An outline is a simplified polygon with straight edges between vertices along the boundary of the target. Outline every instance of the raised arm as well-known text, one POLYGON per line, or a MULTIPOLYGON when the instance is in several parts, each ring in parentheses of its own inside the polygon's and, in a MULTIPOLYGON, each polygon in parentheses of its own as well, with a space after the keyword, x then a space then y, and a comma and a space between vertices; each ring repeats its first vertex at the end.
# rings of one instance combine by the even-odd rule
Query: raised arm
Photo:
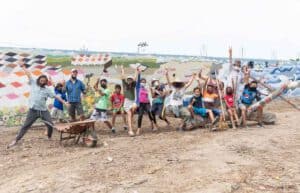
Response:
POLYGON ((137 68, 135 72, 134 81, 138 81, 137 80, 140 75, 140 73, 141 71, 137 68))
POLYGON ((203 76, 202 71, 202 70, 203 69, 201 69, 198 74, 199 79, 201 79, 205 81, 209 78, 205 76, 203 76))
POLYGON ((121 79, 124 80, 125 78, 125 74, 123 65, 121 65, 121 79))
POLYGON ((193 74, 189 81, 185 86, 185 90, 186 89, 189 87, 190 87, 194 80, 196 76, 196 73, 193 73, 193 74))
POLYGON ((168 68, 165 68, 165 73, 168 86, 171 88, 171 83, 169 75, 169 71, 168 68))
POLYGON ((229 57, 230 71, 232 68, 232 48, 230 45, 229 50, 229 57))
POLYGON ((93 87, 95 91, 98 91, 99 90, 98 87, 100 80, 100 79, 99 77, 93 87))
POLYGON ((203 95, 205 90, 207 89, 208 79, 206 79, 202 88, 202 95, 203 95))
POLYGON ((247 68, 249 67, 245 67, 244 72, 243 70, 244 76, 244 83, 247 84, 249 83, 250 77, 250 69, 247 68))
POLYGON ((32 75, 31 74, 26 68, 25 64, 23 63, 22 62, 21 66, 25 74, 28 78, 29 82, 32 78, 32 75))
POLYGON ((196 80, 198 84, 198 86, 200 89, 202 85, 201 84, 201 77, 200 79, 201 74, 199 77, 199 73, 201 73, 200 71, 198 74, 198 77, 196 77, 196 80))
MULTIPOLYGON (((236 89, 237 82, 235 85, 235 82, 233 78, 231 79, 232 83, 232 87, 234 95, 235 95, 236 91, 237 87, 236 89)), ((224 93, 225 91, 226 92, 226 89, 224 89, 224 93)), ((226 93, 225 93, 225 94, 226 94, 226 93)))
POLYGON ((106 93, 103 92, 101 88, 99 89, 100 78, 99 77, 94 85, 94 90, 100 94, 100 96, 104 96, 106 93))

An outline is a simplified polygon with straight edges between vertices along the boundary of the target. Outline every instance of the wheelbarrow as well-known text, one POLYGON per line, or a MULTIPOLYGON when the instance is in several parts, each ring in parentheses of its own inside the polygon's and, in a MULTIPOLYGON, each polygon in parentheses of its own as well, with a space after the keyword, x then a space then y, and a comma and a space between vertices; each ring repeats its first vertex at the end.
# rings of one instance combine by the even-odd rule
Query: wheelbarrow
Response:
POLYGON ((78 140, 82 139, 84 145, 88 147, 95 147, 97 143, 97 136, 95 132, 95 120, 85 120, 83 121, 72 122, 66 123, 59 123, 54 125, 54 129, 55 127, 59 133, 60 131, 60 143, 62 144, 63 141, 66 140, 74 139, 76 145, 80 141, 78 140))

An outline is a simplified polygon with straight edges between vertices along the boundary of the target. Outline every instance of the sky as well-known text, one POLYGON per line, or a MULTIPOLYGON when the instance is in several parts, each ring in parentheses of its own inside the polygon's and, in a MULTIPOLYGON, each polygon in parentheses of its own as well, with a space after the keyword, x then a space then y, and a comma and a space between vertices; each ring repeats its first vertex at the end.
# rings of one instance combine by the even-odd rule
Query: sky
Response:
POLYGON ((0 16, 0 46, 33 47, 37 48, 78 49, 85 45, 89 50, 115 52, 136 52, 138 42, 147 41, 149 46, 145 52, 149 53, 199 55, 206 52, 210 56, 227 56, 229 46, 233 46, 233 57, 242 57, 242 47, 244 57, 282 59, 294 58, 300 55, 300 27, 299 23, 300 13, 300 0, 180 0, 110 0, 104 1, 96 0, 2 0, 0 16))

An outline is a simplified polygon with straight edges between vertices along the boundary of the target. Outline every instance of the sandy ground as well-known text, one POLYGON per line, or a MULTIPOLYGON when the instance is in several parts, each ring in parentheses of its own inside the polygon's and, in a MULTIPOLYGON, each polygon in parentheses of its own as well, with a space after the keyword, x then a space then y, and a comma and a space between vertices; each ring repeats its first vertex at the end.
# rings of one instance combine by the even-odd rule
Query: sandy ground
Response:
POLYGON ((14 138, 18 128, 2 129, 0 133, 0 193, 29 192, 58 193, 79 192, 130 192, 134 193, 155 192, 182 192, 227 193, 231 192, 242 193, 250 192, 257 193, 278 193, 284 192, 295 193, 300 192, 300 149, 299 112, 294 111, 281 102, 274 102, 270 108, 279 117, 277 125, 271 125, 260 128, 253 126, 247 129, 229 130, 221 132, 210 132, 204 129, 187 132, 178 132, 174 128, 179 121, 172 119, 172 127, 168 127, 160 122, 161 130, 157 133, 151 133, 148 122, 143 125, 144 129, 142 136, 132 138, 127 136, 125 131, 119 129, 115 135, 101 125, 97 125, 97 132, 100 144, 95 148, 88 148, 81 145, 59 145, 58 132, 54 133, 53 141, 46 141, 43 129, 35 129, 28 132, 21 144, 10 150, 5 149, 6 145, 14 138))

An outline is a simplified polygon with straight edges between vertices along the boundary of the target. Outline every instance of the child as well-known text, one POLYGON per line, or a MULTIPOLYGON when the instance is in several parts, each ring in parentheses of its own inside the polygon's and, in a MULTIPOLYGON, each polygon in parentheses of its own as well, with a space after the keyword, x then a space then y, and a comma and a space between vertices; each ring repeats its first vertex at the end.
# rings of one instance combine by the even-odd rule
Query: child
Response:
POLYGON ((192 118, 194 118, 195 114, 201 116, 201 117, 205 117, 208 115, 210 120, 213 126, 216 123, 217 119, 215 119, 214 115, 212 110, 204 108, 203 109, 202 101, 203 103, 202 99, 201 88, 199 87, 195 87, 193 90, 193 96, 190 101, 188 108, 191 114, 192 118))
POLYGON ((235 123, 234 122, 234 118, 236 122, 239 127, 238 117, 237 112, 235 106, 235 100, 234 93, 235 93, 233 88, 229 86, 227 87, 226 88, 226 92, 224 98, 226 105, 228 113, 229 114, 233 129, 236 129, 235 123))
POLYGON ((152 105, 151 110, 152 117, 154 120, 155 123, 156 121, 156 115, 160 115, 159 116, 160 119, 165 121, 169 126, 170 124, 170 123, 166 118, 162 116, 163 107, 165 96, 165 87, 164 85, 159 83, 159 80, 155 79, 153 79, 151 84, 152 88, 151 86, 152 101, 152 105))
POLYGON ((113 112, 112 121, 112 130, 115 130, 115 122, 117 114, 117 113, 121 113, 125 126, 124 125, 124 130, 127 130, 126 122, 126 118, 123 105, 124 105, 124 96, 125 95, 121 94, 121 85, 117 84, 116 86, 115 84, 115 92, 112 94, 110 99, 112 104, 112 114, 113 112))
MULTIPOLYGON (((257 83, 256 81, 252 81, 249 83, 246 82, 243 92, 240 98, 239 105, 239 107, 242 112, 242 120, 243 126, 246 126, 246 117, 247 109, 253 104, 254 100, 258 101, 261 99, 260 94, 257 89, 257 83)), ((258 121, 258 125, 261 127, 263 127, 262 120, 263 107, 259 107, 257 110, 258 112, 257 117, 258 121)))
MULTIPOLYGON (((64 122, 63 102, 62 104, 59 100, 55 99, 53 104, 53 108, 51 114, 51 115, 54 119, 58 119, 60 123, 61 122, 64 122)), ((65 83, 57 83, 54 89, 55 95, 57 95, 62 99, 65 101, 67 101, 66 94, 65 90, 63 89, 64 85, 63 84, 65 83)))
POLYGON ((95 106, 95 108, 91 116, 91 119, 94 120, 99 120, 105 123, 114 134, 115 132, 110 122, 108 120, 107 113, 107 109, 108 111, 110 101, 109 98, 110 96, 110 92, 108 88, 107 87, 107 81, 108 80, 104 79, 99 80, 99 78, 94 86, 95 91, 97 91, 100 95, 100 97, 98 101, 95 106), (100 82, 100 84, 101 88, 99 90, 98 86, 100 82))
POLYGON ((204 85, 203 97, 204 107, 207 109, 211 109, 215 116, 220 117, 222 112, 218 109, 216 108, 216 104, 219 97, 214 91, 214 85, 210 84, 209 84, 206 86, 204 85), (206 87, 206 89, 204 88, 206 87))

